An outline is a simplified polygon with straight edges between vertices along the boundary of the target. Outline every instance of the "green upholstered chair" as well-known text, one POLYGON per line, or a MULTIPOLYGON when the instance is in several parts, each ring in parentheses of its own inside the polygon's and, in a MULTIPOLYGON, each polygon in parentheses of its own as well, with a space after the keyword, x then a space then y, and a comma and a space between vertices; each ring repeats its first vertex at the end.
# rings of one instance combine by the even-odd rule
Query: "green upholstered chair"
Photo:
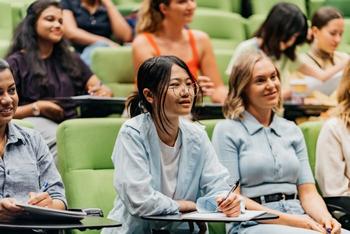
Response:
MULTIPOLYGON (((221 234, 226 233, 225 223, 211 222, 209 222, 208 225, 209 233, 212 234, 221 234)), ((221 120, 219 119, 209 119, 205 120, 200 120, 199 122, 206 127, 205 128, 205 129, 208 135, 209 139, 211 139, 213 132, 214 129, 217 122, 221 120)))
POLYGON ((331 6, 338 8, 343 13, 345 17, 350 17, 350 8, 349 1, 347 0, 325 0, 324 5, 331 6))
POLYGON ((254 14, 249 17, 246 22, 245 27, 247 38, 251 38, 261 25, 264 21, 266 17, 265 15, 261 14, 254 14))
POLYGON ((133 68, 131 47, 127 46, 123 46, 115 48, 96 48, 92 54, 92 62, 91 67, 94 72, 106 85, 112 89, 114 96, 119 97, 125 97, 129 95, 135 88, 134 83, 134 73, 133 68))
POLYGON ((226 86, 227 84, 228 86, 229 77, 230 76, 226 74, 226 70, 230 60, 234 52, 234 50, 230 50, 216 49, 215 51, 214 49, 215 58, 217 63, 221 78, 226 86))
POLYGON ((307 14, 307 10, 305 0, 263 0, 251 0, 252 12, 254 14, 262 14, 267 15, 271 8, 276 4, 280 2, 287 2, 292 3, 296 5, 300 8, 303 13, 307 14))
POLYGON ((312 121, 308 122, 305 122, 299 125, 299 126, 303 133, 305 140, 308 153, 309 161, 313 174, 315 174, 315 168, 316 152, 316 148, 318 136, 320 131, 322 127, 323 122, 321 121, 312 121))
POLYGON ((211 39, 214 49, 229 49, 231 50, 235 48, 237 44, 246 39, 245 30, 245 21, 239 14, 214 10, 206 9, 197 9, 196 13, 192 22, 190 25, 190 28, 199 30, 203 31, 207 33, 211 39))
POLYGON ((350 53, 350 18, 345 18, 345 21, 344 32, 341 44, 339 46, 338 50, 341 51, 348 53, 350 53))
MULTIPOLYGON (((348 229, 350 228, 350 197, 346 196, 336 196, 332 197, 324 197, 324 199, 328 209, 341 224, 343 228, 348 229)), ((323 122, 319 121, 320 122, 307 122, 303 123, 299 126, 303 132, 307 148, 309 159, 310 164, 313 174, 315 169, 316 151, 317 139, 319 134, 322 127, 323 122)))
POLYGON ((206 8, 215 9, 223 11, 231 11, 231 4, 230 0, 218 0, 212 1, 214 0, 196 0, 197 6, 197 7, 202 8, 206 8))
MULTIPOLYGON (((68 203, 69 208, 101 208, 106 216, 112 208, 116 193, 113 186, 113 171, 114 169, 111 157, 116 138, 120 128, 125 119, 111 118, 92 118, 90 119, 77 119, 65 121, 59 125, 57 133, 58 160, 59 170, 62 176, 65 186, 68 203)), ((86 233, 100 233, 96 231, 83 232, 86 233)), ((77 230, 72 233, 80 233, 77 230)))

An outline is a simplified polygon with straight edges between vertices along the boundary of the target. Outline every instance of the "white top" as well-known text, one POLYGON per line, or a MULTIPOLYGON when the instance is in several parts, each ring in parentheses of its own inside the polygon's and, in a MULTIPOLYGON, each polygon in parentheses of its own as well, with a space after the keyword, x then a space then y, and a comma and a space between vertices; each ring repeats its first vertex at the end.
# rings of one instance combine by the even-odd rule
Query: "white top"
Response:
POLYGON ((342 120, 338 118, 332 118, 324 123, 318 138, 316 152, 316 169, 315 174, 318 185, 324 196, 338 196, 342 195, 349 196, 350 194, 350 130, 347 128, 342 120))
POLYGON ((171 198, 173 198, 175 193, 177 181, 179 164, 180 153, 181 145, 181 131, 179 131, 179 133, 175 143, 173 147, 170 146, 166 144, 159 139, 160 145, 161 155, 160 160, 161 158, 161 192, 165 195, 171 198))

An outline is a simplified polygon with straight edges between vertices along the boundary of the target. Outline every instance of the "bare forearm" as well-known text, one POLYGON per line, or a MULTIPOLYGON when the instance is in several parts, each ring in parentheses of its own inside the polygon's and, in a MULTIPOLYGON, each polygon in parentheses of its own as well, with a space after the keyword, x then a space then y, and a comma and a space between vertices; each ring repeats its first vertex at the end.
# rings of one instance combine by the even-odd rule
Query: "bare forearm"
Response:
POLYGON ((113 33, 117 38, 123 40, 121 41, 127 42, 131 41, 132 37, 132 32, 131 28, 128 24, 124 19, 123 17, 116 8, 116 6, 110 1, 105 1, 105 3, 104 4, 107 10, 107 13, 111 23, 111 28, 113 33))
POLYGON ((33 116, 33 113, 32 104, 26 104, 28 105, 18 106, 18 107, 14 116, 14 118, 20 119, 33 116))
POLYGON ((306 213, 307 214, 311 217, 318 222, 322 222, 320 221, 326 216, 331 216, 327 209, 327 208, 323 200, 319 194, 311 194, 309 195, 305 195, 302 197, 300 199, 302 206, 306 213))

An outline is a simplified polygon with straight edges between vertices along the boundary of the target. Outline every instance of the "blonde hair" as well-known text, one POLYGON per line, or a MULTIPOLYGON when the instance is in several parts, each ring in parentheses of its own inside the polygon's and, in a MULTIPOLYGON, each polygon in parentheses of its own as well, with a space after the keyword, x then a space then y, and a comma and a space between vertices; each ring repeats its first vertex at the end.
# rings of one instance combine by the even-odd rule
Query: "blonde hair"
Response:
POLYGON ((344 70, 344 73, 342 79, 339 84, 338 88, 337 93, 338 106, 336 107, 335 114, 337 116, 343 121, 347 128, 350 128, 350 62, 349 62, 344 70))
MULTIPOLYGON (((247 105, 247 99, 245 96, 245 90, 248 85, 253 77, 253 73, 256 63, 264 59, 267 59, 271 61, 263 52, 259 50, 259 51, 243 54, 237 59, 235 64, 232 69, 229 81, 229 92, 227 97, 224 102, 223 111, 225 118, 234 119, 243 118, 243 113, 246 109, 247 105)), ((273 108, 273 112, 279 112, 281 108, 282 104, 281 93, 279 99, 277 106, 273 108)), ((277 68, 275 67, 277 74, 279 81, 280 79, 280 74, 277 68)))
POLYGON ((148 32, 153 33, 157 31, 159 29, 164 18, 164 16, 161 12, 159 7, 161 3, 162 4, 169 5, 171 0, 143 0, 143 1, 138 14, 138 23, 137 21, 136 29, 137 33, 148 32))

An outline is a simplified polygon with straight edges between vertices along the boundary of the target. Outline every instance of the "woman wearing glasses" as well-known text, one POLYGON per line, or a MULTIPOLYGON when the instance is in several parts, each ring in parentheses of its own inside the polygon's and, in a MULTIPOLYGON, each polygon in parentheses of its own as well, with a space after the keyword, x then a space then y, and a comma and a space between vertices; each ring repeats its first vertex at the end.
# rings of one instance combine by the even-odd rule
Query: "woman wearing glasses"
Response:
POLYGON ((148 59, 140 67, 137 77, 138 93, 129 98, 128 106, 130 110, 131 119, 125 122, 118 135, 112 156, 115 168, 114 186, 118 193, 114 206, 108 217, 124 223, 120 229, 107 229, 102 233, 151 233, 152 228, 173 231, 188 229, 188 225, 175 223, 171 224, 167 223, 157 224, 141 219, 141 216, 174 214, 196 210, 196 202, 200 194, 204 196, 201 200, 213 205, 211 209, 216 209, 217 203, 221 203, 218 208, 228 216, 236 216, 240 214, 240 198, 232 192, 224 202, 221 194, 226 195, 230 189, 227 181, 229 173, 219 162, 206 133, 202 127, 181 117, 190 114, 198 92, 198 85, 186 64, 175 56, 162 56, 148 59))

